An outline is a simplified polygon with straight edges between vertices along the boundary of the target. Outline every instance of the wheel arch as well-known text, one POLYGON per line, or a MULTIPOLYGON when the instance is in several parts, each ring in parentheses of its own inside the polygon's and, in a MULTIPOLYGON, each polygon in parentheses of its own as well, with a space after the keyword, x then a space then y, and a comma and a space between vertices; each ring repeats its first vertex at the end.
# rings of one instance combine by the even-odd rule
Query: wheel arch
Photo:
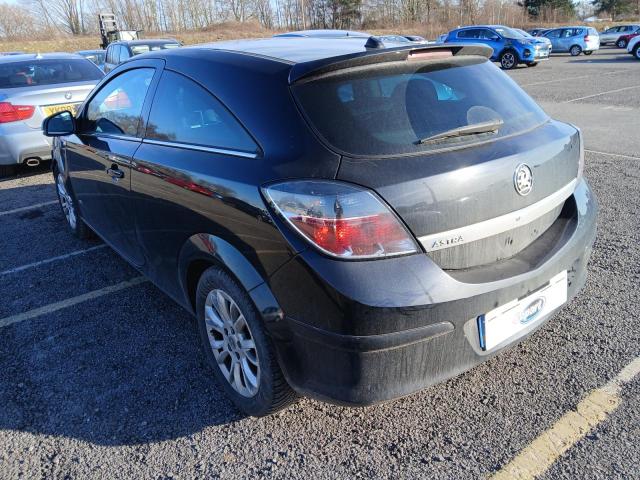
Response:
POLYGON ((240 251, 227 241, 215 235, 204 233, 199 233, 191 236, 184 244, 179 254, 178 263, 179 279, 183 297, 183 304, 189 308, 192 313, 196 313, 195 300, 198 281, 205 270, 213 266, 221 268, 231 275, 245 290, 249 295, 261 316, 265 321, 272 322, 283 318, 282 311, 266 282, 266 275, 261 274, 240 251))

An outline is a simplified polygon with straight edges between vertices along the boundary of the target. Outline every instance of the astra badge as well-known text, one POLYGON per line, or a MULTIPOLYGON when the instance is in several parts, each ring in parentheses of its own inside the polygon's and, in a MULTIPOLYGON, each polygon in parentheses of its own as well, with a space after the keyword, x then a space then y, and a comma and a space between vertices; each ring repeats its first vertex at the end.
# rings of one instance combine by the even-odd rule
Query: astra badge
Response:
POLYGON ((533 186, 533 177, 532 172, 529 166, 523 163, 517 166, 515 170, 514 177, 514 185, 516 190, 518 194, 524 196, 528 195, 531 191, 533 186))

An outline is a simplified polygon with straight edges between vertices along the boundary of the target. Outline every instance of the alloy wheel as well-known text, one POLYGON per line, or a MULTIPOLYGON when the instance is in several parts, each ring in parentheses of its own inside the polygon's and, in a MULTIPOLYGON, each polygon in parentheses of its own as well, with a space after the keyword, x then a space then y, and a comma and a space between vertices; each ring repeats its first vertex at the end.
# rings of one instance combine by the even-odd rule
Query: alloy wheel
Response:
POLYGON ((626 41, 624 40, 619 40, 617 43, 617 47, 620 48, 625 48, 626 46, 626 41))
POLYGON ((576 45, 572 47, 571 46, 570 53, 572 56, 576 56, 580 55, 581 51, 581 48, 578 46, 576 45))
POLYGON ((502 55, 501 64, 504 69, 512 69, 515 63, 515 57, 513 53, 507 52, 502 55))
POLYGON ((58 174, 56 178, 56 183, 58 195, 61 207, 68 223, 71 228, 75 230, 77 222, 75 210, 72 199, 67 190, 64 183, 64 179, 62 174, 58 174))
POLYGON ((236 392, 245 397, 252 397, 256 395, 260 381, 260 365, 256 345, 249 326, 243 314, 236 303, 224 290, 214 289, 207 296, 205 303, 205 322, 210 345, 217 364, 226 379, 236 392))

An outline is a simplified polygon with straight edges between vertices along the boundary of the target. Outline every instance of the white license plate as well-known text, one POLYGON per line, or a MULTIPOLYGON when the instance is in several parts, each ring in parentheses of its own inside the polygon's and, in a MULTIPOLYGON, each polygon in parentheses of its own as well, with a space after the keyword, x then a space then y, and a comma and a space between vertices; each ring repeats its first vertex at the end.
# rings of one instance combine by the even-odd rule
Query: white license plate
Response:
POLYGON ((562 305, 567 301, 567 272, 563 271, 552 278, 545 287, 522 299, 516 299, 489 312, 478 317, 478 326, 480 338, 480 346, 486 351, 492 349, 508 339, 515 336, 520 332, 536 321, 562 305))

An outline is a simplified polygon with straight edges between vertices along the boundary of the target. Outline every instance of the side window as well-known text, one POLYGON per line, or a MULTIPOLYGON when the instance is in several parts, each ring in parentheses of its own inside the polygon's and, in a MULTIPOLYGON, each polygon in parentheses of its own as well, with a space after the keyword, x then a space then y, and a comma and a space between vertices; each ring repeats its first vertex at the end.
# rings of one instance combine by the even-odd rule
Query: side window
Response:
POLYGON ((88 104, 83 125, 83 133, 103 133, 132 136, 137 136, 143 104, 155 70, 151 68, 139 68, 122 73, 104 85, 88 104))
POLYGON ((551 30, 553 31, 547 32, 545 36, 549 38, 559 38, 560 36, 561 30, 551 30))
POLYGON ((106 59, 106 63, 113 63, 113 54, 114 46, 112 45, 107 48, 106 59))
POLYGON ((258 152, 258 147, 247 132, 224 106, 205 89, 186 77, 170 71, 165 71, 159 83, 151 110, 145 138, 248 152, 258 152))
POLYGON ((130 57, 128 49, 126 46, 120 46, 119 61, 116 63, 121 63, 129 59, 130 57))
POLYGON ((484 29, 480 30, 481 33, 479 37, 480 38, 488 40, 492 40, 498 37, 498 34, 488 29, 484 29))

